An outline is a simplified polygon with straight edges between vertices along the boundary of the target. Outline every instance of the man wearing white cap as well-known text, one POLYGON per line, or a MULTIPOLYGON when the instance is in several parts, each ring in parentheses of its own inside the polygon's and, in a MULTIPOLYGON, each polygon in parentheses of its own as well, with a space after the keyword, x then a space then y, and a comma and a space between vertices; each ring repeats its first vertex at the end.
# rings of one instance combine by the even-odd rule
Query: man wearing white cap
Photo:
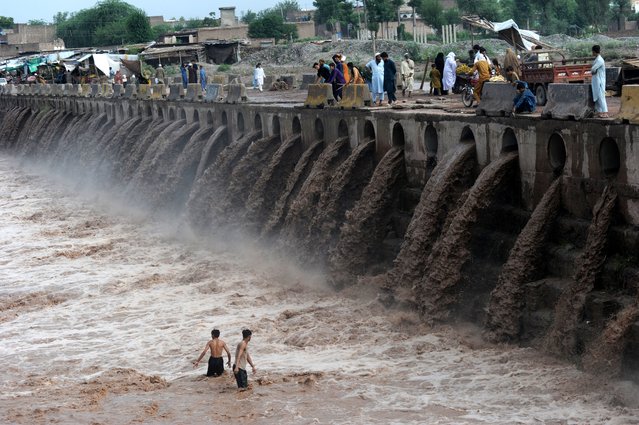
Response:
POLYGON ((404 53, 404 59, 401 63, 401 68, 400 66, 403 87, 402 94, 405 98, 406 91, 408 91, 408 96, 411 97, 414 81, 414 69, 415 65, 413 60, 410 58, 408 53, 404 53))
POLYGON ((365 65, 372 71, 371 84, 372 99, 373 105, 377 102, 380 107, 384 99, 384 62, 381 57, 381 53, 376 53, 375 58, 365 65))

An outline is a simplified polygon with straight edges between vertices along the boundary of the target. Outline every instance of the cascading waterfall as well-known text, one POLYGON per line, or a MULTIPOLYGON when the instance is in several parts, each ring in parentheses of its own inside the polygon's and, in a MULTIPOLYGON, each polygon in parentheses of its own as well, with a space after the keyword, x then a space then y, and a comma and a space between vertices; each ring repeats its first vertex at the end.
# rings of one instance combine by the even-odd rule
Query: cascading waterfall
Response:
POLYGON ((420 313, 428 320, 441 320, 447 318, 450 312, 448 307, 454 303, 457 297, 451 290, 462 280, 462 268, 471 256, 469 245, 472 227, 478 219, 480 213, 489 206, 496 191, 502 184, 510 169, 516 162, 519 155, 515 152, 504 154, 483 169, 472 188, 468 190, 464 202, 458 210, 453 212, 453 218, 448 227, 435 244, 428 259, 428 267, 425 275, 418 287, 417 297, 420 313))
POLYGON ((316 161, 310 174, 302 186, 297 196, 291 205, 285 219, 280 237, 281 243, 295 251, 299 242, 303 241, 307 232, 309 223, 311 222, 322 194, 327 190, 334 173, 339 166, 346 158, 349 152, 349 141, 348 137, 342 137, 329 144, 316 161))
POLYGON ((261 237, 267 240, 279 232, 292 203, 301 189, 304 183, 310 174, 324 147, 324 141, 318 141, 306 150, 295 166, 295 168, 287 180, 286 187, 275 204, 268 220, 262 230, 261 237))
POLYGON ((556 305, 553 323, 546 336, 544 344, 547 350, 552 354, 571 356, 580 354, 577 339, 576 330, 581 320, 587 294, 591 292, 595 286, 596 280, 602 269, 606 258, 607 233, 611 222, 612 214, 617 198, 616 192, 611 185, 607 185, 594 208, 592 221, 588 229, 588 234, 585 247, 576 264, 576 272, 571 285, 563 291, 556 305))
POLYGON ((356 147, 351 154, 337 169, 327 189, 321 195, 316 209, 316 213, 308 226, 308 232, 301 242, 301 247, 309 254, 308 258, 312 264, 323 262, 325 255, 337 239, 339 228, 343 222, 346 211, 352 208, 360 197, 363 190, 369 182, 375 168, 375 141, 365 141, 356 147))
MULTIPOLYGON (((188 192, 194 181, 198 165, 205 145, 214 133, 213 128, 209 127, 204 127, 196 131, 191 137, 184 148, 166 174, 164 184, 159 186, 155 194, 155 204, 164 206, 168 209, 179 210, 184 207, 187 200, 188 192)), ((218 132, 226 130, 218 128, 218 132)))
POLYGON ((250 145, 256 141, 261 135, 261 131, 254 131, 229 144, 217 157, 215 161, 209 166, 195 182, 190 194, 186 210, 186 221, 197 228, 203 228, 211 230, 212 214, 215 204, 219 201, 228 185, 230 176, 235 166, 241 159, 247 151, 250 145))
POLYGON ((353 282, 357 274, 365 273, 367 267, 378 259, 379 253, 379 248, 387 233, 387 225, 398 196, 400 188, 404 185, 406 180, 404 154, 403 148, 393 147, 386 153, 377 166, 369 183, 364 189, 360 198, 351 209, 345 213, 345 222, 341 228, 340 236, 335 248, 331 251, 329 259, 329 267, 331 283, 337 287, 342 287, 353 282))
POLYGON ((474 174, 474 166, 476 159, 476 149, 474 144, 462 143, 445 155, 441 161, 437 164, 423 190, 418 204, 413 214, 398 255, 394 262, 394 268, 387 273, 385 285, 390 290, 399 287, 411 287, 419 283, 428 266, 427 260, 431 249, 442 229, 449 213, 453 209, 461 194, 472 184, 471 180, 474 174))
POLYGON ((157 206, 157 193, 164 184, 168 173, 177 156, 181 153, 190 138, 200 126, 197 122, 187 126, 186 121, 181 120, 166 128, 148 148, 145 155, 131 181, 127 188, 127 192, 132 196, 138 198, 143 196, 146 201, 153 205, 157 206))
POLYGON ((214 215, 219 222, 237 224, 244 210, 244 205, 252 188, 262 172, 261 165, 268 163, 280 144, 280 139, 279 134, 261 139, 255 142, 250 146, 245 154, 232 171, 228 187, 223 197, 218 204, 214 206, 214 215))
POLYGON ((518 237, 499 276, 497 284, 490 296, 485 327, 485 336, 492 341, 512 341, 518 338, 521 328, 521 315, 523 308, 524 284, 532 280, 538 271, 544 252, 544 246, 549 231, 559 211, 561 198, 561 178, 557 178, 551 185, 533 212, 526 225, 518 237))
POLYGON ((595 374, 601 375, 607 378, 616 378, 620 377, 623 371, 623 360, 628 341, 627 340, 633 326, 639 319, 639 293, 634 302, 630 305, 626 307, 607 323, 601 335, 592 342, 587 348, 582 360, 583 369, 595 374))
POLYGON ((289 177, 293 172, 303 153, 301 135, 298 134, 293 136, 280 145, 280 146, 260 175, 249 195, 245 206, 246 212, 243 220, 250 230, 255 231, 259 226, 263 225, 272 211, 277 200, 280 194, 285 192, 287 181, 289 177))

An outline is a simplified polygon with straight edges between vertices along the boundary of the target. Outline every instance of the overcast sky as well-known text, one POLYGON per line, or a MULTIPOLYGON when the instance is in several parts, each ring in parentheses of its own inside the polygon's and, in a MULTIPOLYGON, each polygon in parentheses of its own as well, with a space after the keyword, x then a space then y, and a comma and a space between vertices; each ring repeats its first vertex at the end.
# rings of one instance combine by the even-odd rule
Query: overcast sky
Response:
MULTIPOLYGON (((129 0, 125 2, 144 10, 150 16, 162 15, 166 19, 183 17, 188 18, 204 18, 212 11, 216 11, 216 15, 219 19, 219 7, 232 6, 237 6, 236 14, 240 17, 240 12, 248 10, 257 11, 273 6, 279 0, 264 0, 257 2, 250 0, 231 0, 219 2, 195 1, 190 2, 174 1, 142 0, 129 0)), ((96 0, 29 0, 24 3, 20 1, 3 0, 0 9, 0 15, 4 16, 13 17, 16 23, 25 23, 30 20, 39 19, 51 22, 54 15, 58 12, 76 12, 80 10, 93 7, 97 2, 96 0)), ((312 8, 312 0, 297 0, 302 8, 312 8)))

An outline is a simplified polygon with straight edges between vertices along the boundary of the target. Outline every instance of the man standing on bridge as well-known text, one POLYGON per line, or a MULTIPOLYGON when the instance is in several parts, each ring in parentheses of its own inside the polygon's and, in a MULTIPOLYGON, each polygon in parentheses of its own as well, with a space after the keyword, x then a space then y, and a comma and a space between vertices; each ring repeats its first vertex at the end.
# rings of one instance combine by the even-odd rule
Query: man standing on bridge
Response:
POLYGON ((397 69, 394 61, 391 60, 386 52, 382 52, 381 57, 384 63, 384 82, 383 86, 388 96, 388 104, 390 105, 398 100, 395 95, 396 87, 396 79, 397 69))
POLYGON ((605 97, 606 77, 605 62, 600 53, 600 46, 595 44, 592 48, 592 52, 595 57, 591 71, 592 75, 591 88, 592 86, 593 99, 595 103, 595 111, 599 118, 609 118, 607 105, 605 97))

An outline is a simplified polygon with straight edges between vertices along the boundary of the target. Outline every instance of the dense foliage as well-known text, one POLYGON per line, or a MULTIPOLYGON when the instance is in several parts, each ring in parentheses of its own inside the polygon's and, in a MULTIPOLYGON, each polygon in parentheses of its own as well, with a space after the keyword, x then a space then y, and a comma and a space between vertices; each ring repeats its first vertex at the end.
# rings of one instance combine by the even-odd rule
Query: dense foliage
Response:
POLYGON ((248 32, 249 37, 256 38, 275 38, 276 41, 284 39, 298 39, 297 27, 293 24, 286 23, 287 16, 292 12, 296 12, 301 10, 297 0, 282 0, 273 7, 262 11, 256 14, 249 10, 241 20, 249 25, 248 32))
POLYGON ((146 15, 144 11, 120 0, 104 0, 97 3, 93 8, 81 10, 75 13, 60 12, 54 16, 54 21, 57 25, 57 36, 64 39, 67 46, 71 47, 92 46, 102 46, 118 44, 144 42, 149 41, 154 37, 146 15))
POLYGON ((268 9, 257 14, 257 17, 248 25, 248 36, 254 38, 274 38, 276 41, 289 38, 296 39, 298 38, 297 27, 293 24, 286 23, 282 17, 282 13, 278 10, 268 9))
POLYGON ((13 28, 14 24, 14 19, 11 17, 0 16, 0 29, 6 29, 13 28))

